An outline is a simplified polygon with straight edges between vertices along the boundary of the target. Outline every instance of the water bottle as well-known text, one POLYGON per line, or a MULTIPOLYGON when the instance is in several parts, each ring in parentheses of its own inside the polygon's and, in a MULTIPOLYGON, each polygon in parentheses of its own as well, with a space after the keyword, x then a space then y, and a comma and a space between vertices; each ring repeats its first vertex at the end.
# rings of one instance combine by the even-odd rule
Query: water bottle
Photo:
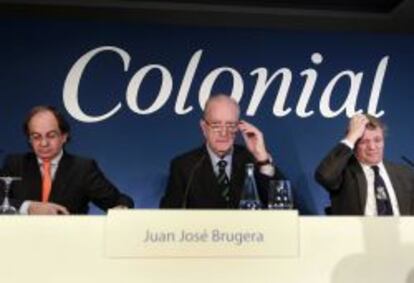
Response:
POLYGON ((261 209, 262 205, 258 194, 256 182, 254 176, 254 165, 253 163, 250 163, 246 164, 246 172, 244 184, 241 194, 241 200, 240 198, 239 208, 242 209, 261 209))

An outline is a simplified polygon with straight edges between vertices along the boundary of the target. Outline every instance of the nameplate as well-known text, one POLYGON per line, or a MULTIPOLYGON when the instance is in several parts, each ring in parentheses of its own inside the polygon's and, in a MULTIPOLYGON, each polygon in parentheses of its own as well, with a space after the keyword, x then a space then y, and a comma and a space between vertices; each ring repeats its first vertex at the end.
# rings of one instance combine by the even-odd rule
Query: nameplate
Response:
POLYGON ((259 211, 237 210, 110 210, 107 216, 105 242, 106 257, 116 258, 125 257, 154 258, 208 257, 298 257, 299 243, 298 215, 297 211, 285 211, 267 210, 259 211))

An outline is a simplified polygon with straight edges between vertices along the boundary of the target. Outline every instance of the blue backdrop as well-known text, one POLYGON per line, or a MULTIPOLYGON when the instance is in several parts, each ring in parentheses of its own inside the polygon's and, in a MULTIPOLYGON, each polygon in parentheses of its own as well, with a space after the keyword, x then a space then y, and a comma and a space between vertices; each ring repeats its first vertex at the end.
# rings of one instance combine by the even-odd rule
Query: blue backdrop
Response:
POLYGON ((277 164, 293 183, 297 203, 302 214, 322 214, 325 206, 329 204, 329 197, 315 182, 313 176, 316 166, 329 149, 343 137, 348 118, 356 109, 381 115, 390 128, 386 143, 386 157, 400 163, 402 154, 414 158, 412 115, 414 97, 412 93, 414 56, 414 37, 409 34, 330 33, 238 28, 210 28, 158 25, 141 25, 132 23, 29 20, 0 20, 1 41, 0 48, 0 98, 1 159, 6 153, 26 151, 28 147, 21 128, 22 121, 29 109, 38 104, 53 104, 66 115, 72 127, 72 140, 66 149, 71 152, 95 158, 108 177, 121 189, 133 196, 138 208, 156 208, 164 190, 170 160, 175 156, 202 143, 199 122, 204 99, 211 93, 223 92, 231 94, 240 101, 243 118, 257 125, 264 133, 267 145, 277 164))

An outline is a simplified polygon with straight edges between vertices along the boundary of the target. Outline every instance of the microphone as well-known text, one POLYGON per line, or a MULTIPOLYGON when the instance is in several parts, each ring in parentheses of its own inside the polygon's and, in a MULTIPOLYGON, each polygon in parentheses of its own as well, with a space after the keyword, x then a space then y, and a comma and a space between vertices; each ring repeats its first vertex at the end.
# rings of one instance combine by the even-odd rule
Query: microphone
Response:
POLYGON ((182 204, 181 208, 187 208, 188 197, 191 187, 196 171, 197 171, 206 158, 206 154, 204 152, 201 158, 200 158, 194 166, 190 174, 190 176, 186 187, 185 188, 182 204))
POLYGON ((403 154, 401 157, 403 161, 404 161, 409 165, 414 168, 414 162, 405 156, 403 154))

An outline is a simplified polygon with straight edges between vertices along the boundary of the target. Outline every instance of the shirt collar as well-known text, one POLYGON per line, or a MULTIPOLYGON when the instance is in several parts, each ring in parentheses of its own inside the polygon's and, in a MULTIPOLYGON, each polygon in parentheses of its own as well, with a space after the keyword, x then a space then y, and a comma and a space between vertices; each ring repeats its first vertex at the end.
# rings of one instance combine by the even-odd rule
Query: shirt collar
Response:
MULTIPOLYGON (((63 156, 63 150, 61 150, 56 157, 51 160, 51 164, 52 166, 56 166, 58 165, 60 161, 63 156)), ((38 164, 41 165, 43 164, 43 160, 38 157, 37 158, 38 164)))
MULTIPOLYGON (((363 162, 358 161, 362 168, 364 172, 373 172, 371 168, 373 166, 375 165, 371 165, 370 165, 362 163, 363 162)), ((379 168, 379 172, 383 172, 385 170, 383 162, 381 161, 380 163, 376 164, 379 168)))
POLYGON ((231 164, 232 160, 233 151, 233 147, 230 151, 230 152, 223 157, 222 158, 220 157, 216 154, 213 151, 208 145, 207 143, 206 145, 207 151, 211 159, 211 160, 215 167, 220 160, 224 160, 228 163, 226 164, 231 164))

